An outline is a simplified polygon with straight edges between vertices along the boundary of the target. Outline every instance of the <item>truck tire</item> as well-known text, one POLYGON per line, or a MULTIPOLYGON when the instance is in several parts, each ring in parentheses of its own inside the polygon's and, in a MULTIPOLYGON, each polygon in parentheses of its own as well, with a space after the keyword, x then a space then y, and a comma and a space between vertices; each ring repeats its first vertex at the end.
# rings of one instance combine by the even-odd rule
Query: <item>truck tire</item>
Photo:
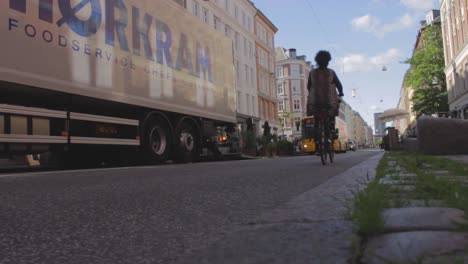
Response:
POLYGON ((176 151, 175 160, 180 163, 185 163, 198 161, 200 154, 200 145, 199 132, 197 128, 188 121, 183 121, 176 129, 176 151))
POLYGON ((172 132, 170 127, 167 121, 163 117, 159 116, 152 116, 145 120, 142 142, 142 145, 144 160, 147 164, 159 164, 163 163, 169 159, 171 154, 172 138, 172 132))

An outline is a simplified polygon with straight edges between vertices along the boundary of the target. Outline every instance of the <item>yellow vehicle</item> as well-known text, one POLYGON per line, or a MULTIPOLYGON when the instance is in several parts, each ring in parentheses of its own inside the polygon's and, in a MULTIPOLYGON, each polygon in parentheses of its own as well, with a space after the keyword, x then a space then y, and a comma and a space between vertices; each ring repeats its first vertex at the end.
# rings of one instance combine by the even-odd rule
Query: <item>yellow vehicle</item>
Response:
MULTIPOLYGON (((303 118, 301 123, 302 135, 302 148, 304 153, 311 154, 315 154, 316 150, 316 145, 314 141, 315 125, 315 120, 314 116, 308 116, 310 117, 303 118)), ((333 143, 333 149, 335 153, 346 153, 347 149, 348 142, 346 134, 346 127, 344 121, 337 117, 336 122, 338 128, 338 132, 342 131, 342 133, 337 133, 339 137, 335 139, 333 143)))
POLYGON ((348 145, 349 139, 347 134, 346 123, 344 120, 339 117, 335 117, 335 125, 337 129, 337 133, 338 137, 334 141, 333 148, 336 153, 346 153, 348 149, 348 145))
POLYGON ((303 118, 301 122, 302 136, 302 142, 303 152, 309 154, 314 154, 316 150, 316 146, 314 140, 314 132, 315 120, 313 116, 303 118))

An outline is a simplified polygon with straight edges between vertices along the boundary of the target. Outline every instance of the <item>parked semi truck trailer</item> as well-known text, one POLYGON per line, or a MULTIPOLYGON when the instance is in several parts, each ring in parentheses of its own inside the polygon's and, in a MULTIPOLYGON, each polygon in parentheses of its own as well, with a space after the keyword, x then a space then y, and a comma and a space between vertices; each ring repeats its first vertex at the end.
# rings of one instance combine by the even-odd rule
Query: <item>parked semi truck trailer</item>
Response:
MULTIPOLYGON (((0 0, 0 150, 1 155, 21 155, 47 153, 56 160, 81 161, 106 156, 118 159, 138 157, 150 164, 171 160, 186 162, 197 160, 202 153, 219 153, 216 142, 219 137, 228 142, 236 127, 236 106, 232 44, 224 35, 186 13, 185 9, 174 1, 164 0, 92 0, 82 1, 60 0, 0 0)), ((235 152, 237 147, 231 144, 227 152, 235 152)))

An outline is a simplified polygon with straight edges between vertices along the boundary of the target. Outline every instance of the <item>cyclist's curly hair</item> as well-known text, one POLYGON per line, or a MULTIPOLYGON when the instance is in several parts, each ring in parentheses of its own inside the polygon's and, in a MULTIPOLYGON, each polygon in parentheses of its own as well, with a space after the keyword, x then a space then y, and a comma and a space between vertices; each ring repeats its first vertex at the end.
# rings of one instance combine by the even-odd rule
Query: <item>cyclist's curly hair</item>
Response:
POLYGON ((316 63, 320 66, 327 66, 329 62, 330 62, 332 58, 330 53, 329 52, 324 50, 321 50, 316 54, 315 59, 316 63))

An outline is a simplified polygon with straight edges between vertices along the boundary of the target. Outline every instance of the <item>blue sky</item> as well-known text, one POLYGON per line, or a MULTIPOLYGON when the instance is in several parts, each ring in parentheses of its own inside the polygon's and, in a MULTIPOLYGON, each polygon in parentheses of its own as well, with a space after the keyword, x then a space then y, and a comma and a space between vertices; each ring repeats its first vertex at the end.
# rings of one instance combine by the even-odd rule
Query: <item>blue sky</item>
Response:
POLYGON ((425 20, 425 13, 432 9, 438 9, 439 0, 329 0, 325 1, 313 0, 291 0, 287 1, 271 0, 254 0, 255 5, 266 14, 279 29, 275 39, 277 46, 288 48, 296 48, 299 55, 307 55, 307 59, 313 61, 316 52, 321 49, 329 50, 332 54, 333 59, 330 67, 336 71, 344 86, 345 100, 366 120, 368 124, 373 126, 373 113, 396 107, 404 74, 408 68, 408 64, 400 63, 410 57, 414 45, 421 20, 425 20), (352 89, 356 89, 356 96, 352 97, 352 89), (388 70, 382 71, 384 65, 388 70))

